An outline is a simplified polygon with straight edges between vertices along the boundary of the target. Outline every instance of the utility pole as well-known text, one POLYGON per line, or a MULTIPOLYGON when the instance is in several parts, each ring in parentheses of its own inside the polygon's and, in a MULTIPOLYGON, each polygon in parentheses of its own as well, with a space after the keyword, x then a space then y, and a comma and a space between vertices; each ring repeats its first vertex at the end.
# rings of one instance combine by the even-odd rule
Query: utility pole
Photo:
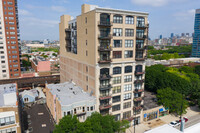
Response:
POLYGON ((134 109, 134 116, 135 114, 134 121, 134 133, 136 133, 135 129, 136 121, 136 106, 134 109))

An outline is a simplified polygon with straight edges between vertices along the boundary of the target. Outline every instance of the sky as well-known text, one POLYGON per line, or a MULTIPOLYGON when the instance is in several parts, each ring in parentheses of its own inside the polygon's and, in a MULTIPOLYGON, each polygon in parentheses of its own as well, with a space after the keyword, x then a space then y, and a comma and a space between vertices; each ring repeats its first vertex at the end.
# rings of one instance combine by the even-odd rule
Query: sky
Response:
POLYGON ((149 12, 149 22, 150 26, 149 31, 149 36, 151 39, 155 39, 159 37, 159 35, 163 35, 163 37, 169 37, 171 33, 177 34, 184 33, 190 33, 190 34, 194 32, 194 23, 195 9, 200 8, 200 0, 18 0, 19 18, 20 32, 21 36, 21 40, 41 40, 46 39, 55 40, 59 40, 59 23, 61 15, 66 14, 73 16, 75 18, 76 16, 81 14, 81 4, 88 4, 97 5, 100 7, 112 8, 128 10, 136 11, 149 12))

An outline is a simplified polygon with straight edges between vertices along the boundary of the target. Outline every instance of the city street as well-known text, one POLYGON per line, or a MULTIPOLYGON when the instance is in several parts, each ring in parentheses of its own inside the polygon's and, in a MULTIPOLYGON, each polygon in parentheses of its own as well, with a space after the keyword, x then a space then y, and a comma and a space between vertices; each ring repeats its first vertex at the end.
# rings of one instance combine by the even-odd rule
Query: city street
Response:
MULTIPOLYGON (((188 117, 188 120, 185 124, 185 129, 200 122, 200 114, 195 115, 190 117, 188 117)), ((180 129, 180 126, 175 127, 178 129, 180 129)))

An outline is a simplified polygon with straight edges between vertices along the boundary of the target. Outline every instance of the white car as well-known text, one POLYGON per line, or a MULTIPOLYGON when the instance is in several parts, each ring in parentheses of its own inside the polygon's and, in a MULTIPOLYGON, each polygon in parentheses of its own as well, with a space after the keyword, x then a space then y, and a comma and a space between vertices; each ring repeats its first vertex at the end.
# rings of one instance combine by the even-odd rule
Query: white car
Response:
POLYGON ((180 123, 173 121, 168 124, 173 127, 180 125, 180 123))

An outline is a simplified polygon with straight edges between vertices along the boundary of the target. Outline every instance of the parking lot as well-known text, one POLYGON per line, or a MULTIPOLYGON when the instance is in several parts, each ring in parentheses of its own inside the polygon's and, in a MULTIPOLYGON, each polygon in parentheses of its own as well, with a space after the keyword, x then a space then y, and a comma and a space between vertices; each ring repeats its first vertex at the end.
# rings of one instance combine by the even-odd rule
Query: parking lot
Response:
POLYGON ((51 117, 51 116, 48 111, 45 104, 35 104, 30 107, 25 107, 23 111, 23 121, 25 133, 52 133, 54 128, 54 123, 51 117))

